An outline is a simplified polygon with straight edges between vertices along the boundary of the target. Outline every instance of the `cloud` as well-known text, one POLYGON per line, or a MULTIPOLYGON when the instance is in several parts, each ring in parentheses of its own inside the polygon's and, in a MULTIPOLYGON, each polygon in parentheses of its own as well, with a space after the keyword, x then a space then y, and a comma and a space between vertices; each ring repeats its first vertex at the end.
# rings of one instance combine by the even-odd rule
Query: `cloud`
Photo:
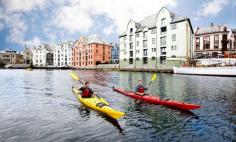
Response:
POLYGON ((33 9, 39 8, 43 8, 41 7, 45 6, 45 0, 0 0, 1 5, 2 4, 6 11, 11 12, 29 11, 33 9))
POLYGON ((93 20, 89 14, 90 14, 88 10, 81 8, 80 5, 74 5, 72 6, 64 6, 60 8, 57 10, 54 22, 54 26, 55 25, 59 28, 63 28, 69 30, 67 31, 71 33, 80 32, 84 32, 84 33, 89 31, 89 30, 92 26, 94 21, 93 20))
POLYGON ((24 36, 28 28, 28 27, 22 19, 22 15, 20 14, 8 14, 6 15, 5 13, 4 19, 5 25, 8 29, 9 27, 9 35, 7 37, 7 41, 10 43, 17 43, 23 45, 24 43, 24 36))
POLYGON ((110 25, 110 26, 104 28, 103 31, 105 34, 106 35, 108 36, 112 34, 113 32, 114 34, 115 29, 114 25, 110 25))
POLYGON ((197 15, 200 16, 205 16, 203 17, 212 16, 216 16, 224 7, 224 6, 228 5, 229 1, 230 0, 211 0, 210 2, 203 4, 201 8, 197 11, 197 15))
MULTIPOLYGON (((82 32, 86 33, 90 30, 92 26, 96 26, 96 21, 94 21, 94 16, 105 16, 105 18, 110 19, 113 26, 116 31, 120 33, 125 29, 129 20, 132 19, 138 21, 145 17, 154 13, 157 13, 160 8, 164 6, 168 6, 175 7, 177 4, 176 0, 138 0, 133 1, 121 0, 75 0, 67 1, 67 5, 62 7, 58 8, 57 12, 55 12, 54 26, 58 26, 58 27, 66 29, 68 32, 73 33, 78 32, 82 32)), ((105 30, 107 34, 111 31, 108 26, 105 30)))

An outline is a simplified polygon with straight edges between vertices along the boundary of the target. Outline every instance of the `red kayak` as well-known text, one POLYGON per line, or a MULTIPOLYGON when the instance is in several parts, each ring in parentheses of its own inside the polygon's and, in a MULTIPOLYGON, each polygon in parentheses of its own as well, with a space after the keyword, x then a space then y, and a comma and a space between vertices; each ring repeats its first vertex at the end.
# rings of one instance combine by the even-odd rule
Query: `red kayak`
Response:
POLYGON ((144 101, 148 103, 153 104, 161 105, 174 108, 182 110, 192 110, 197 109, 201 107, 200 105, 187 103, 178 101, 170 100, 163 100, 159 98, 161 97, 155 96, 149 96, 151 95, 146 96, 142 96, 138 95, 134 92, 130 91, 125 91, 124 89, 118 88, 114 88, 114 92, 115 91, 129 97, 140 100, 144 101))

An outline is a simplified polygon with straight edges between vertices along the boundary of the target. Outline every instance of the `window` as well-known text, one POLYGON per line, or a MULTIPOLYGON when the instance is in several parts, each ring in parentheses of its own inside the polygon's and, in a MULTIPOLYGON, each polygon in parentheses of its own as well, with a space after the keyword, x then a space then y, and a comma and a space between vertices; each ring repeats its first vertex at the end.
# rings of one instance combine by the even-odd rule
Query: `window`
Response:
POLYGON ((161 46, 166 45, 166 37, 161 37, 160 40, 161 38, 160 43, 161 46))
POLYGON ((134 49, 133 48, 133 43, 131 41, 130 46, 130 50, 134 49))
POLYGON ((139 54, 140 52, 140 50, 136 50, 136 54, 139 54))
POLYGON ((147 49, 143 49, 143 56, 147 56, 147 49))
POLYGON ((208 36, 204 37, 204 49, 210 49, 210 38, 211 37, 208 36))
POLYGON ((219 35, 214 35, 214 49, 218 49, 219 47, 219 35))
POLYGON ((152 48, 152 52, 156 52, 156 48, 152 48))
POLYGON ((147 57, 143 57, 143 64, 148 64, 148 58, 147 57))
POLYGON ((130 57, 133 57, 133 51, 130 51, 130 57))
POLYGON ((129 58, 129 64, 133 64, 133 58, 129 58))
POLYGON ((177 50, 177 45, 172 45, 171 48, 171 50, 177 50))
POLYGON ((133 28, 130 28, 130 34, 132 34, 133 30, 133 28))
POLYGON ((133 35, 130 35, 129 38, 130 41, 134 40, 133 39, 133 35))
POLYGON ((146 31, 144 32, 143 33, 143 38, 147 38, 147 31, 146 31))
POLYGON ((161 35, 165 35, 167 30, 166 25, 165 27, 161 27, 161 35))
POLYGON ((143 43, 143 48, 147 48, 147 40, 144 40, 143 43))
POLYGON ((173 34, 172 37, 172 41, 176 41, 176 34, 173 34))
POLYGON ((196 37, 196 50, 200 50, 200 38, 198 37, 196 37))
POLYGON ((166 21, 166 18, 162 18, 164 19, 161 19, 161 26, 165 26, 166 22, 165 24, 166 21))
POLYGON ((160 56, 160 64, 164 64, 166 59, 166 56, 160 56))
POLYGON ((136 37, 139 37, 139 33, 136 33, 136 37))
POLYGON ((172 31, 174 29, 176 29, 176 24, 172 24, 171 27, 172 31))
POLYGON ((139 47, 139 41, 138 40, 136 44, 138 44, 135 46, 139 47))
POLYGON ((152 44, 155 44, 156 42, 155 38, 152 38, 152 44))

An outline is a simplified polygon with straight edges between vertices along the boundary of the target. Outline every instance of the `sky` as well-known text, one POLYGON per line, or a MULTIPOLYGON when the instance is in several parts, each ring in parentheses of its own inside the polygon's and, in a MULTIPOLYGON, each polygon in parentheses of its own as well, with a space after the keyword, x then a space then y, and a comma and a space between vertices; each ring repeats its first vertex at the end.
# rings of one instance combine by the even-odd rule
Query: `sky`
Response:
POLYGON ((226 25, 236 29, 236 0, 0 0, 0 50, 11 49, 19 51, 23 50, 25 45, 31 47, 43 43, 62 43, 70 40, 74 41, 80 38, 80 36, 97 35, 109 42, 116 43, 120 42, 119 41, 118 35, 124 31, 130 19, 138 22, 145 17, 158 12, 161 7, 166 7, 171 11, 177 14, 189 17, 194 29, 198 27, 204 27, 209 26, 212 21, 216 25, 226 24, 226 25))

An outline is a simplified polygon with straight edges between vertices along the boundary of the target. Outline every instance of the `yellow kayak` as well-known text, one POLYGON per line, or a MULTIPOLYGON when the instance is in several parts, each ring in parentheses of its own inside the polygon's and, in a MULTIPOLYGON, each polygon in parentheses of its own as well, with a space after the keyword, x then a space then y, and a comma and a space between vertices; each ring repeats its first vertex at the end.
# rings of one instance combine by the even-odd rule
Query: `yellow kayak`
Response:
POLYGON ((78 100, 83 104, 88 107, 103 113, 115 119, 117 119, 123 116, 124 116, 125 113, 114 109, 110 107, 109 106, 109 105, 104 99, 96 97, 88 98, 82 98, 80 94, 81 94, 81 92, 78 88, 72 87, 73 92, 77 99, 78 100))

